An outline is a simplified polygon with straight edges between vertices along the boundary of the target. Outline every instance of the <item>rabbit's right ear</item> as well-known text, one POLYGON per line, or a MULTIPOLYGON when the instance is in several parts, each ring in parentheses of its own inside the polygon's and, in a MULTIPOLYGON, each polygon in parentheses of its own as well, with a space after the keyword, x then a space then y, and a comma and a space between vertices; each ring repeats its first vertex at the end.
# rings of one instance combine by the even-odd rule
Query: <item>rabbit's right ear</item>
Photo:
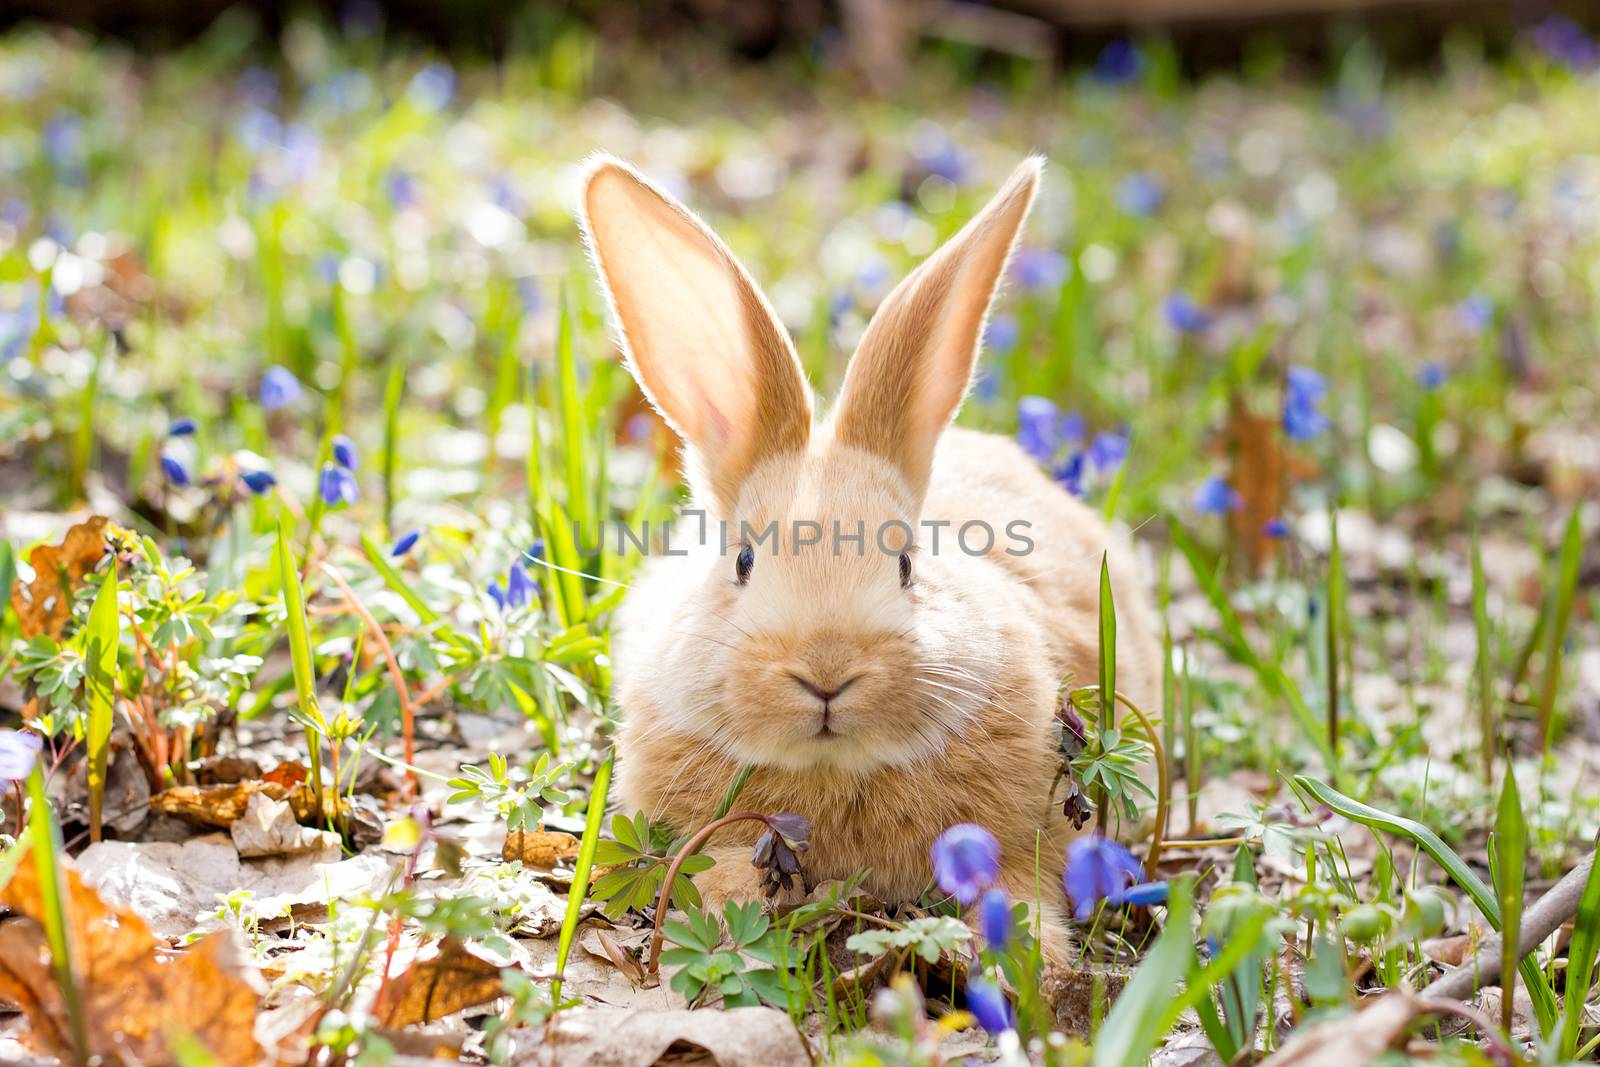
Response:
POLYGON ((622 162, 602 155, 590 163, 584 179, 579 220, 621 333, 629 367, 647 397, 688 446, 688 475, 698 498, 724 518, 730 515, 745 477, 759 461, 782 452, 805 450, 811 430, 812 396, 789 336, 769 305, 725 244, 688 209, 622 162))

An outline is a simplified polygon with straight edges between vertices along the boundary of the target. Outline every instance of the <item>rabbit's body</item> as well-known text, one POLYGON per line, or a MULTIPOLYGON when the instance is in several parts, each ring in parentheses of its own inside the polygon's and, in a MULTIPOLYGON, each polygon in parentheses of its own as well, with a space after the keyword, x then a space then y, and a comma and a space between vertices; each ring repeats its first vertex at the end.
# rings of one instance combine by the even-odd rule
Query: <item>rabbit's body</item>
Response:
MULTIPOLYGON (((1118 609, 1118 688, 1153 711, 1159 676, 1154 632, 1132 558, 1090 510, 1056 486, 1010 440, 949 427, 970 381, 983 319, 1037 185, 1040 161, 1027 161, 983 211, 889 295, 869 323, 828 420, 814 420, 812 395, 786 332, 733 255, 697 218, 624 165, 600 159, 585 180, 582 221, 636 378, 654 405, 685 440, 688 476, 707 525, 687 515, 667 554, 648 561, 617 620, 613 652, 624 723, 618 746, 621 802, 687 833, 707 822, 742 766, 755 767, 737 802, 740 810, 799 813, 814 824, 806 868, 812 880, 840 879, 869 868, 868 890, 891 902, 916 898, 932 881, 931 843, 954 823, 989 827, 1001 845, 1001 884, 1015 896, 1056 912, 1069 825, 1049 796, 1060 764, 1050 723, 1061 683, 1091 684, 1097 678, 1099 561, 1109 551, 1118 609)), ((755 824, 740 823, 725 830, 708 850, 719 862, 695 881, 711 900, 757 896, 757 876, 747 859, 755 824)))
MULTIPOLYGON (((1148 609, 1131 556, 1091 510, 1049 481, 1009 438, 952 428, 940 444, 922 516, 951 539, 972 519, 998 532, 995 548, 982 557, 953 554, 943 574, 920 567, 918 582, 941 584, 925 594, 961 605, 935 639, 949 644, 926 676, 892 674, 882 680, 892 716, 895 690, 921 702, 950 685, 984 693, 968 721, 915 763, 860 768, 840 759, 757 767, 737 800, 739 810, 803 813, 813 821, 812 848, 803 859, 812 880, 842 879, 868 868, 867 891, 889 902, 914 899, 929 887, 931 842, 950 825, 971 821, 988 827, 1002 844, 1002 883, 1015 898, 1044 902, 1049 913, 1060 903, 1060 860, 1073 831, 1051 791, 1061 763, 1050 726, 1061 681, 1092 685, 1098 673, 1098 605, 1100 552, 1109 549, 1119 622, 1119 687, 1144 708, 1155 708, 1160 666, 1148 609), (1004 538, 1006 524, 1028 515, 1031 552, 1004 538), (985 680, 975 687, 954 670, 985 680)), ((700 555, 655 558, 644 570, 617 621, 615 643, 619 700, 625 712, 618 769, 621 804, 686 831, 709 822, 741 764, 682 721, 671 703, 713 700, 718 680, 741 670, 730 647, 704 628, 710 616, 736 610, 735 597, 717 598, 727 557, 714 548, 700 555)), ((710 850, 719 865, 695 880, 709 898, 755 898, 757 883, 747 852, 761 827, 745 822, 723 830, 710 850)))

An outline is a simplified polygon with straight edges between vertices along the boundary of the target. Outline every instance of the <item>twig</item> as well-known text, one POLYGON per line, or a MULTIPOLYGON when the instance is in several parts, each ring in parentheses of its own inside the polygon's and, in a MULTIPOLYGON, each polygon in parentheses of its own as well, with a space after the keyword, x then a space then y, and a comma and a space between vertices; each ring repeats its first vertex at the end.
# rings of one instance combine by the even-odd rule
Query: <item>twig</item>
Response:
POLYGON ((406 778, 408 796, 414 798, 418 792, 418 785, 415 774, 410 768, 415 762, 414 706, 409 694, 401 667, 382 628, 332 563, 325 560, 320 567, 338 585, 345 598, 362 619, 377 642, 384 657, 401 706, 404 759, 407 765, 406 778))
MULTIPOLYGON (((1591 852, 1523 914, 1517 956, 1519 961, 1577 913, 1584 886, 1595 860, 1595 853, 1591 852)), ((1503 953, 1503 940, 1498 937, 1485 941, 1472 960, 1442 975, 1422 991, 1423 997, 1459 999, 1477 989, 1498 985, 1503 953)))

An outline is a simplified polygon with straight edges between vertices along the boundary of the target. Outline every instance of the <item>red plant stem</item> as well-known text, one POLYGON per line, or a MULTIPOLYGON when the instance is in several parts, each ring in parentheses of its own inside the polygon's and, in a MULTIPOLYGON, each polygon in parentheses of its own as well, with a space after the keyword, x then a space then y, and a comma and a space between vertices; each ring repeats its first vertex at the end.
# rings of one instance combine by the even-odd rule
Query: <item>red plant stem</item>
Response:
POLYGON ((323 570, 338 586, 346 599, 364 622, 378 644, 386 662, 390 676, 401 706, 404 759, 408 798, 414 798, 418 792, 418 784, 414 768, 415 758, 414 705, 410 697, 401 668, 384 631, 332 563, 326 561, 321 564, 323 570))
POLYGON ((744 811, 729 814, 708 824, 689 839, 674 857, 665 875, 655 914, 654 927, 651 939, 647 975, 656 975, 659 970, 659 959, 664 939, 664 922, 670 903, 671 890, 682 865, 690 856, 694 855, 711 835, 720 828, 739 821, 760 821, 771 827, 768 817, 760 812, 744 811))

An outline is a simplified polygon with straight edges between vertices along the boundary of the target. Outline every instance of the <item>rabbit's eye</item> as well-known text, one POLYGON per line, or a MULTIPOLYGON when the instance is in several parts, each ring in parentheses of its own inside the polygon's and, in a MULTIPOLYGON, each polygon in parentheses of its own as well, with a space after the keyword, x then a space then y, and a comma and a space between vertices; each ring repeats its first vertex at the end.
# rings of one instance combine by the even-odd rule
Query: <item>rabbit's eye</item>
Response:
POLYGON ((909 554, 902 552, 899 557, 899 564, 900 584, 902 588, 906 588, 910 585, 912 576, 912 568, 909 554))
POLYGON ((752 545, 743 545, 736 559, 736 576, 738 584, 743 585, 747 583, 755 560, 755 555, 752 545))

